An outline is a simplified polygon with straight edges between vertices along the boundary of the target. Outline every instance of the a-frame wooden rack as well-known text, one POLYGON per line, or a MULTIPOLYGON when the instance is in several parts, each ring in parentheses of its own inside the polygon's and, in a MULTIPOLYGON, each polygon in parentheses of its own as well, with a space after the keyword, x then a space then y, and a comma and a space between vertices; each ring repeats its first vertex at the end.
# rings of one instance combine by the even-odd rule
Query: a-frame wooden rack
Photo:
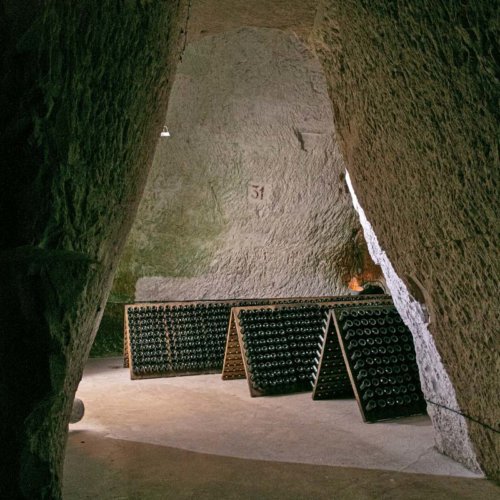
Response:
MULTIPOLYGON (((313 370, 321 355, 321 335, 329 309, 344 304, 370 304, 391 303, 390 297, 377 295, 360 297, 351 296, 318 303, 312 299, 310 303, 292 304, 280 304, 244 307, 234 307, 231 312, 227 335, 222 377, 224 381, 246 378, 248 382, 250 393, 253 397, 265 395, 310 390, 315 379, 313 370), (271 325, 280 333, 266 332, 270 336, 267 340, 274 339, 273 343, 278 343, 276 351, 266 355, 259 353, 249 354, 250 343, 265 342, 266 333, 261 330, 271 325), (270 365, 267 370, 272 372, 275 366, 277 372, 286 373, 284 377, 278 375, 277 380, 262 381, 266 376, 266 370, 263 364, 270 365), (288 352, 293 354, 291 360, 282 358, 288 352), (282 369, 281 365, 289 363, 289 369, 282 369), (252 330, 251 323, 252 318, 256 325, 252 330), (302 346, 302 351, 296 347, 298 345, 302 346), (298 337, 300 342, 293 342, 298 337), (261 377, 261 384, 256 380, 261 377), (293 380, 298 377, 302 378, 297 381, 293 380), (304 317, 300 317, 302 310, 304 317)), ((271 346, 262 348, 269 350, 271 346)))
POLYGON ((314 400, 321 400, 353 397, 354 394, 344 359, 341 346, 335 328, 334 311, 342 309, 343 310, 349 307, 358 308, 380 305, 392 305, 392 300, 388 297, 380 297, 380 300, 371 300, 365 301, 361 300, 334 304, 328 313, 325 319, 324 327, 320 339, 320 350, 315 360, 313 391, 312 396, 314 400))
MULTIPOLYGON (((345 307, 337 307, 330 311, 321 361, 325 362, 328 347, 336 337, 341 350, 343 361, 364 422, 374 422, 426 413, 426 405, 421 389, 412 334, 404 323, 393 305, 386 304, 377 306, 345 307)), ((319 384, 325 377, 325 368, 320 361, 319 384)), ((341 363, 337 356, 336 361, 326 372, 336 365, 340 367, 341 363)))

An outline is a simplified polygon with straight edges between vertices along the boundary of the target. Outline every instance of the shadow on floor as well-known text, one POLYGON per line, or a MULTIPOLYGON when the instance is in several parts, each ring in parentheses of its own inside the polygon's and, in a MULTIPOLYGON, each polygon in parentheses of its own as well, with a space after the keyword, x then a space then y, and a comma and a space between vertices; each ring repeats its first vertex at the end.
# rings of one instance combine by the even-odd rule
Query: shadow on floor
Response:
POLYGON ((108 438, 94 432, 70 431, 65 462, 63 497, 67 500, 98 499, 168 500, 172 499, 227 500, 258 500, 313 500, 317 499, 340 500, 376 499, 435 500, 478 500, 499 500, 500 489, 488 480, 350 468, 263 461, 233 458, 193 452, 167 447, 108 438))

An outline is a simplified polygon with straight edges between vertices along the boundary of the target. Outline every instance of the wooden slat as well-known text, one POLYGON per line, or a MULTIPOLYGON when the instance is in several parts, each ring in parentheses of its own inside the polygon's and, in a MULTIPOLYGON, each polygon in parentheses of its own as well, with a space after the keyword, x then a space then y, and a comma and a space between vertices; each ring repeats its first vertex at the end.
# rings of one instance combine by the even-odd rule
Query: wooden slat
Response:
POLYGON ((236 323, 233 310, 231 312, 227 337, 223 367, 222 378, 224 380, 229 380, 246 378, 246 373, 238 335, 236 327, 236 323))

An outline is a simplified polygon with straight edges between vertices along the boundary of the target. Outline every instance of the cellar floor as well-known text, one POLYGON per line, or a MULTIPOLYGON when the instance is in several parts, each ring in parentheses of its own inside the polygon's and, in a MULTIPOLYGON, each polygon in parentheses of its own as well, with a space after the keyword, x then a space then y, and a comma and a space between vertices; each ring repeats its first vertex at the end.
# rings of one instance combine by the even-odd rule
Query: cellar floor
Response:
POLYGON ((220 375, 208 375, 131 381, 119 358, 89 360, 77 396, 84 401, 86 414, 80 423, 70 425, 64 480, 64 499, 100 498, 166 499, 285 498, 403 498, 441 498, 499 498, 500 489, 439 453, 433 447, 432 427, 429 418, 422 416, 374 424, 363 424, 355 400, 313 402, 309 393, 272 397, 250 398, 246 380, 222 381, 220 375))

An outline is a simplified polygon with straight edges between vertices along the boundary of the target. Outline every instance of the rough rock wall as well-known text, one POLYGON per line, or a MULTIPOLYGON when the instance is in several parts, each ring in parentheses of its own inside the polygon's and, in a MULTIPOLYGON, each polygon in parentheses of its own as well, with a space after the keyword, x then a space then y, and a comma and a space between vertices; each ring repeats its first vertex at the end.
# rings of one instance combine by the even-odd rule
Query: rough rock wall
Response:
POLYGON ((472 470, 480 472, 480 468, 468 432, 466 419, 457 413, 447 410, 459 408, 455 392, 429 330, 429 318, 424 299, 421 303, 412 296, 407 286, 397 274, 387 255, 381 247, 377 237, 360 204, 353 187, 348 173, 346 178, 353 200, 353 204, 359 215, 366 239, 369 246, 369 250, 375 261, 381 265, 392 298, 404 321, 411 331, 413 335, 422 388, 425 398, 428 402, 427 410, 433 424, 436 447, 444 453, 463 463, 472 470), (434 404, 439 401, 439 406, 434 404))
MULTIPOLYGON (((481 466, 490 476, 499 478, 500 441, 499 436, 498 324, 500 307, 498 298, 499 254, 498 194, 500 173, 498 151, 499 96, 499 73, 500 7, 497 1, 459 2, 437 0, 405 3, 382 0, 323 0, 316 21, 315 44, 327 77, 338 133, 354 189, 383 250, 414 298, 424 304, 430 316, 429 329, 444 367, 455 390, 458 407, 453 409, 472 417, 466 420, 469 434, 481 466)), ((456 428, 442 429, 441 441, 444 451, 457 457, 456 428)), ((472 466, 468 460, 465 442, 462 460, 472 466)))
POLYGON ((0 498, 59 498, 67 425, 73 397, 111 285, 112 276, 141 193, 164 115, 171 74, 184 40, 180 33, 187 16, 185 3, 172 1, 142 2, 84 1, 78 2, 34 1, 18 2, 6 0, 0 5, 0 110, 0 156, 2 179, 0 186, 0 275, 0 440, 2 447, 0 470, 0 498))
POLYGON ((356 269, 355 247, 359 225, 343 180, 343 165, 332 139, 333 123, 325 81, 318 62, 295 36, 271 29, 250 28, 211 37, 189 44, 177 72, 166 118, 172 137, 159 142, 151 174, 117 274, 113 292, 119 297, 135 292, 135 300, 287 296, 347 293, 346 285, 356 269))

